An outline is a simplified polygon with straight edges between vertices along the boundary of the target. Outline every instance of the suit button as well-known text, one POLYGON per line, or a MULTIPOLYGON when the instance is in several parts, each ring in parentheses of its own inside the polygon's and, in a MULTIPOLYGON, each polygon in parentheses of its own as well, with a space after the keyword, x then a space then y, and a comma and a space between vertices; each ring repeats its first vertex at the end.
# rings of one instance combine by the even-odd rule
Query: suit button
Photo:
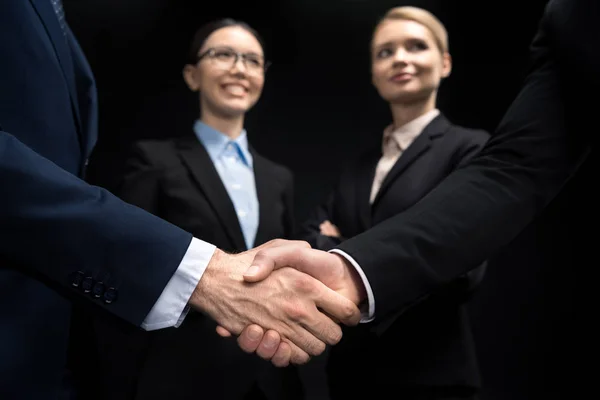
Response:
POLYGON ((81 287, 85 294, 86 293, 90 293, 94 284, 94 281, 92 277, 90 275, 83 280, 81 287))
POLYGON ((104 292, 103 299, 106 304, 110 304, 115 301, 116 301, 118 294, 117 288, 111 287, 104 292))
POLYGON ((98 282, 93 286, 92 290, 92 294, 94 298, 100 298, 104 293, 105 287, 103 283, 104 282, 98 282))
POLYGON ((71 285, 74 287, 79 287, 84 279, 85 276, 83 272, 81 271, 79 271, 71 275, 71 285))
POLYGON ((87 167, 88 167, 89 163, 89 158, 85 158, 87 159, 84 161, 84 166, 87 167))

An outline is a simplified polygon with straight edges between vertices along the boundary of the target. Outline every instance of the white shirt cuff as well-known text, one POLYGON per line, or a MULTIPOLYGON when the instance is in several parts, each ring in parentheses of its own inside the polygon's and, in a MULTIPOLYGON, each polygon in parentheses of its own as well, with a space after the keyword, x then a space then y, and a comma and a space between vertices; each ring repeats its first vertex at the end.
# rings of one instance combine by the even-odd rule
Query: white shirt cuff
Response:
POLYGON ((171 327, 179 327, 185 318, 189 310, 188 302, 215 251, 216 247, 213 245, 195 238, 193 238, 178 268, 165 287, 162 293, 141 325, 143 329, 148 331, 161 329, 171 327))
POLYGON ((358 273, 366 290, 367 294, 367 303, 362 310, 362 317, 360 323, 365 323, 370 322, 374 319, 375 313, 375 301, 372 289, 370 285, 366 276, 361 268, 355 260, 351 256, 344 252, 338 249, 333 249, 328 252, 337 254, 345 258, 355 269, 358 273))

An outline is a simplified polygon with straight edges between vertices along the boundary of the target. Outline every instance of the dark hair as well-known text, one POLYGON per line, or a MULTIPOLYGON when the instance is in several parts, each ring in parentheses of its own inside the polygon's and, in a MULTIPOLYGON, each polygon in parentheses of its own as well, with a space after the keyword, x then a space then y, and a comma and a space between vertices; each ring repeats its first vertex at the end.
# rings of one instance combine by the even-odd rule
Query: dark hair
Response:
POLYGON ((248 25, 247 23, 229 18, 224 18, 207 23, 198 29, 194 35, 192 42, 189 49, 187 60, 187 64, 195 64, 198 60, 198 53, 210 35, 221 28, 238 26, 252 34, 258 41, 262 48, 263 52, 265 52, 265 42, 255 29, 248 25))

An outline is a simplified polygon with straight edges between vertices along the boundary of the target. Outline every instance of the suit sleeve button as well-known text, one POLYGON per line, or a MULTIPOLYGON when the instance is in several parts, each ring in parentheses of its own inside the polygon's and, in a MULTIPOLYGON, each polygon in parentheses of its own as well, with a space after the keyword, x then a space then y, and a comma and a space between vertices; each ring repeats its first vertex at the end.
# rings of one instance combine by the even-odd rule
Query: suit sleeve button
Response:
POLYGON ((117 299, 118 295, 118 293, 117 289, 113 287, 109 287, 104 293, 103 297, 104 303, 109 304, 113 303, 117 299))

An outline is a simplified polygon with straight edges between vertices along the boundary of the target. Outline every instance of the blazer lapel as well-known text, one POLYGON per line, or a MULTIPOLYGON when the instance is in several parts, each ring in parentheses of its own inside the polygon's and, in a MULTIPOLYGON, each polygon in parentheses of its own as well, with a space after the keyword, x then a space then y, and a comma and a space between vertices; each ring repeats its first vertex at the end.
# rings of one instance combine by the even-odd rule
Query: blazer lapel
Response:
POLYGON ((371 205, 369 201, 377 164, 381 156, 381 152, 373 152, 373 154, 366 157, 360 162, 356 177, 356 200, 359 224, 362 230, 369 229, 372 225, 372 218, 371 205))
MULTIPOLYGON (((80 118, 73 64, 67 39, 64 34, 50 0, 30 0, 40 19, 46 30, 51 42, 64 78, 67 84, 70 93, 71 103, 75 117, 79 132, 81 133, 80 118)), ((67 36, 71 34, 67 27, 67 36)))
POLYGON ((423 131, 401 155, 387 175, 382 183, 381 187, 374 200, 373 205, 374 207, 380 198, 385 195, 386 192, 397 178, 416 160, 431 147, 432 138, 441 134, 449 128, 449 122, 440 114, 427 125, 423 131))
POLYGON ((234 206, 208 153, 202 144, 193 135, 178 140, 178 147, 181 156, 197 183, 199 188, 208 200, 234 246, 240 249, 247 249, 241 228, 234 206))
POLYGON ((265 238, 265 229, 269 224, 270 210, 272 210, 277 200, 276 196, 271 195, 272 192, 269 189, 275 179, 276 179, 271 168, 270 170, 264 159, 251 148, 250 149, 253 159, 254 173, 257 195, 259 206, 259 222, 256 236, 255 243, 263 243, 268 238, 265 238))

